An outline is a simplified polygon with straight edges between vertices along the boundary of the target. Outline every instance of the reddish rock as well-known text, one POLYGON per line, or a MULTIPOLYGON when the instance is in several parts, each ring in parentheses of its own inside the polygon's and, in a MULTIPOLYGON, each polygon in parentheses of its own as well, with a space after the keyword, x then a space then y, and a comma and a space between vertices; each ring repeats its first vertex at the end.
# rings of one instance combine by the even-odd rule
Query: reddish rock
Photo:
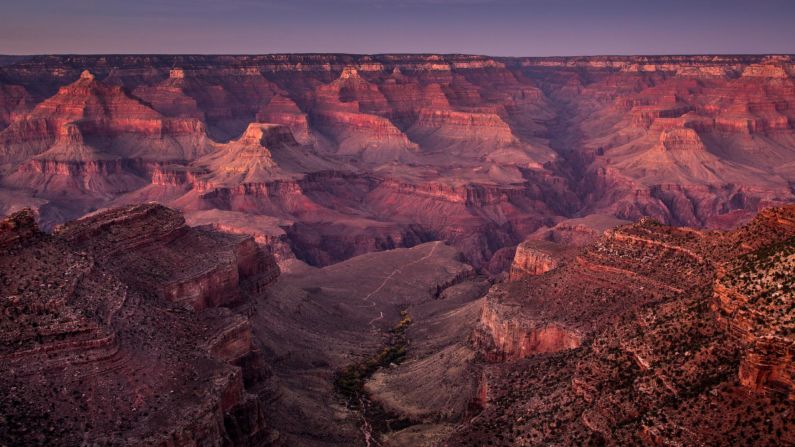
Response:
POLYGON ((540 275, 557 267, 558 263, 557 259, 562 248, 553 244, 530 240, 522 243, 517 246, 516 252, 510 268, 510 279, 515 280, 519 279, 526 275, 540 275))
POLYGON ((649 219, 611 231, 572 260, 545 274, 492 287, 486 298, 479 326, 472 337, 483 358, 496 362, 484 368, 481 390, 486 390, 482 413, 448 438, 446 445, 469 445, 526 443, 577 445, 592 443, 718 444, 733 440, 791 444, 792 436, 792 310, 785 300, 792 286, 792 243, 795 232, 795 206, 765 210, 742 228, 724 232, 668 227, 649 219), (581 342, 568 344, 573 330, 581 342))
MULTIPOLYGON (((788 56, 657 56, 570 58, 492 58, 480 56, 400 55, 354 56, 342 55, 176 56, 40 56, 13 60, 4 66, 0 97, 0 166, 5 208, 36 207, 44 229, 99 208, 153 200, 189 212, 218 210, 264 216, 293 225, 285 241, 303 261, 329 263, 365 251, 415 243, 409 233, 456 244, 477 267, 491 270, 501 263, 495 257, 541 228, 596 214, 634 220, 648 214, 666 223, 723 228, 740 225, 762 208, 792 201, 793 157, 790 150, 793 128, 792 58, 788 56), (289 130, 294 141, 254 142, 247 132, 277 125, 289 130), (319 238, 294 230, 315 231, 331 221, 338 227, 326 233, 344 248, 306 246, 319 238)), ((560 228, 556 237, 589 238, 584 231, 560 228)))
POLYGON ((278 271, 270 259, 263 257, 250 239, 188 228, 176 212, 154 204, 107 211, 64 226, 52 236, 37 231, 31 211, 19 212, 0 223, 2 282, 0 357, 2 368, 0 408, 4 418, 0 439, 11 445, 33 444, 72 445, 88 437, 101 444, 156 445, 194 445, 198 443, 256 445, 271 436, 260 402, 250 392, 263 386, 255 382, 244 383, 243 377, 251 375, 242 359, 258 355, 254 349, 248 316, 226 309, 188 310, 167 300, 162 292, 170 276, 198 278, 188 268, 190 264, 227 266, 224 256, 238 260, 228 278, 246 278, 217 284, 201 302, 223 302, 224 296, 246 297, 272 280, 278 271))

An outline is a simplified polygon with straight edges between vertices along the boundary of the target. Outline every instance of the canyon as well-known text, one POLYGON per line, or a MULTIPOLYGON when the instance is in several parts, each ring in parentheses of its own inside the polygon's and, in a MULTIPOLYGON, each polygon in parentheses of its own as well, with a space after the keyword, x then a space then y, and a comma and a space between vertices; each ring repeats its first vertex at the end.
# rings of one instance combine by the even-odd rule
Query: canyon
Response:
POLYGON ((251 56, 125 55, 0 57, 0 216, 0 365, 0 444, 16 445, 305 446, 648 445, 795 444, 795 314, 795 126, 795 59, 791 56, 636 56, 509 58, 461 55, 284 54, 251 56))
POLYGON ((314 266, 328 265, 365 253, 443 239, 463 252, 470 264, 493 275, 505 270, 512 249, 534 232, 593 215, 633 221, 645 215, 673 224, 726 229, 745 222, 759 209, 792 201, 795 160, 793 153, 793 59, 788 56, 676 56, 563 58, 495 58, 460 55, 309 55, 241 56, 37 56, 4 58, 0 71, 0 208, 5 214, 27 207, 37 210, 44 230, 97 209, 153 201, 184 211, 186 218, 255 234, 259 240, 270 240, 280 260, 295 258, 314 266))

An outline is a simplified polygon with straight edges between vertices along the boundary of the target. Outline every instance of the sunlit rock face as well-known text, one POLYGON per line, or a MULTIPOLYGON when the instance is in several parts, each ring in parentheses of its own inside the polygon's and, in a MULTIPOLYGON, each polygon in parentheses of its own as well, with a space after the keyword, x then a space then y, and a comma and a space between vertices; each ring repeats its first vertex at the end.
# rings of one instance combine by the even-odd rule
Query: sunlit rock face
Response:
POLYGON ((273 224, 256 234, 262 240, 278 240, 280 257, 324 266, 362 253, 441 239, 455 245, 474 266, 493 275, 508 268, 507 253, 535 232, 550 228, 545 238, 594 239, 604 228, 591 234, 588 223, 570 225, 565 222, 595 215, 618 222, 652 216, 666 223, 730 229, 746 221, 760 208, 793 200, 793 62, 790 57, 730 56, 593 57, 589 58, 492 58, 479 56, 394 55, 268 55, 262 56, 45 56, 13 60, 3 66, 0 89, 0 204, 5 213, 29 206, 39 211, 44 230, 102 207, 156 201, 200 217, 204 223, 234 228, 246 214, 273 224))

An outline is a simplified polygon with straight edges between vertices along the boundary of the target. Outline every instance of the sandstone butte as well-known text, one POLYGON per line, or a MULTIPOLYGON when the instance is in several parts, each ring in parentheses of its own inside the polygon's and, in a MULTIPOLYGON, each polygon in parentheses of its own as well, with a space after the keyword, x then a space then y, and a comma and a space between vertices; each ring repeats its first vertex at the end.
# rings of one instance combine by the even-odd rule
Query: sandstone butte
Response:
MULTIPOLYGON (((306 55, 242 56, 40 56, 4 58, 0 71, 0 210, 5 214, 27 207, 37 210, 44 230, 97 209, 155 201, 184 212, 187 220, 223 226, 227 231, 251 233, 268 243, 279 262, 294 259, 320 267, 369 252, 442 239, 459 249, 474 267, 495 275, 506 268, 512 249, 530 235, 570 220, 596 215, 632 221, 648 215, 668 224, 727 229, 745 222, 762 208, 792 202, 795 158, 792 150, 794 63, 790 56, 676 56, 560 58, 491 58, 482 56, 394 55, 306 55)), ((578 238, 588 232, 588 222, 576 229, 570 226, 559 238, 578 238)))
POLYGON ((2 58, 0 69, 0 212, 8 216, 0 224, 0 439, 1 445, 328 446, 347 445, 795 445, 795 307, 795 206, 795 61, 789 56, 673 56, 561 58, 495 58, 459 55, 265 55, 261 56, 39 56, 2 58))

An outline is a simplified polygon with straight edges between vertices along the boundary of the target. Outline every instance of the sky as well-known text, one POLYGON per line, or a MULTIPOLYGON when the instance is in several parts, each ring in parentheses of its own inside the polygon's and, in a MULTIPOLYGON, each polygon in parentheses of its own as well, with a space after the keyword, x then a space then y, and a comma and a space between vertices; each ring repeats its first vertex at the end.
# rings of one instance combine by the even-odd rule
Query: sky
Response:
POLYGON ((462 53, 498 56, 547 56, 623 54, 795 53, 795 0, 390 0, 0 0, 0 54, 78 53, 83 54, 149 53, 232 54, 296 53, 462 53))

